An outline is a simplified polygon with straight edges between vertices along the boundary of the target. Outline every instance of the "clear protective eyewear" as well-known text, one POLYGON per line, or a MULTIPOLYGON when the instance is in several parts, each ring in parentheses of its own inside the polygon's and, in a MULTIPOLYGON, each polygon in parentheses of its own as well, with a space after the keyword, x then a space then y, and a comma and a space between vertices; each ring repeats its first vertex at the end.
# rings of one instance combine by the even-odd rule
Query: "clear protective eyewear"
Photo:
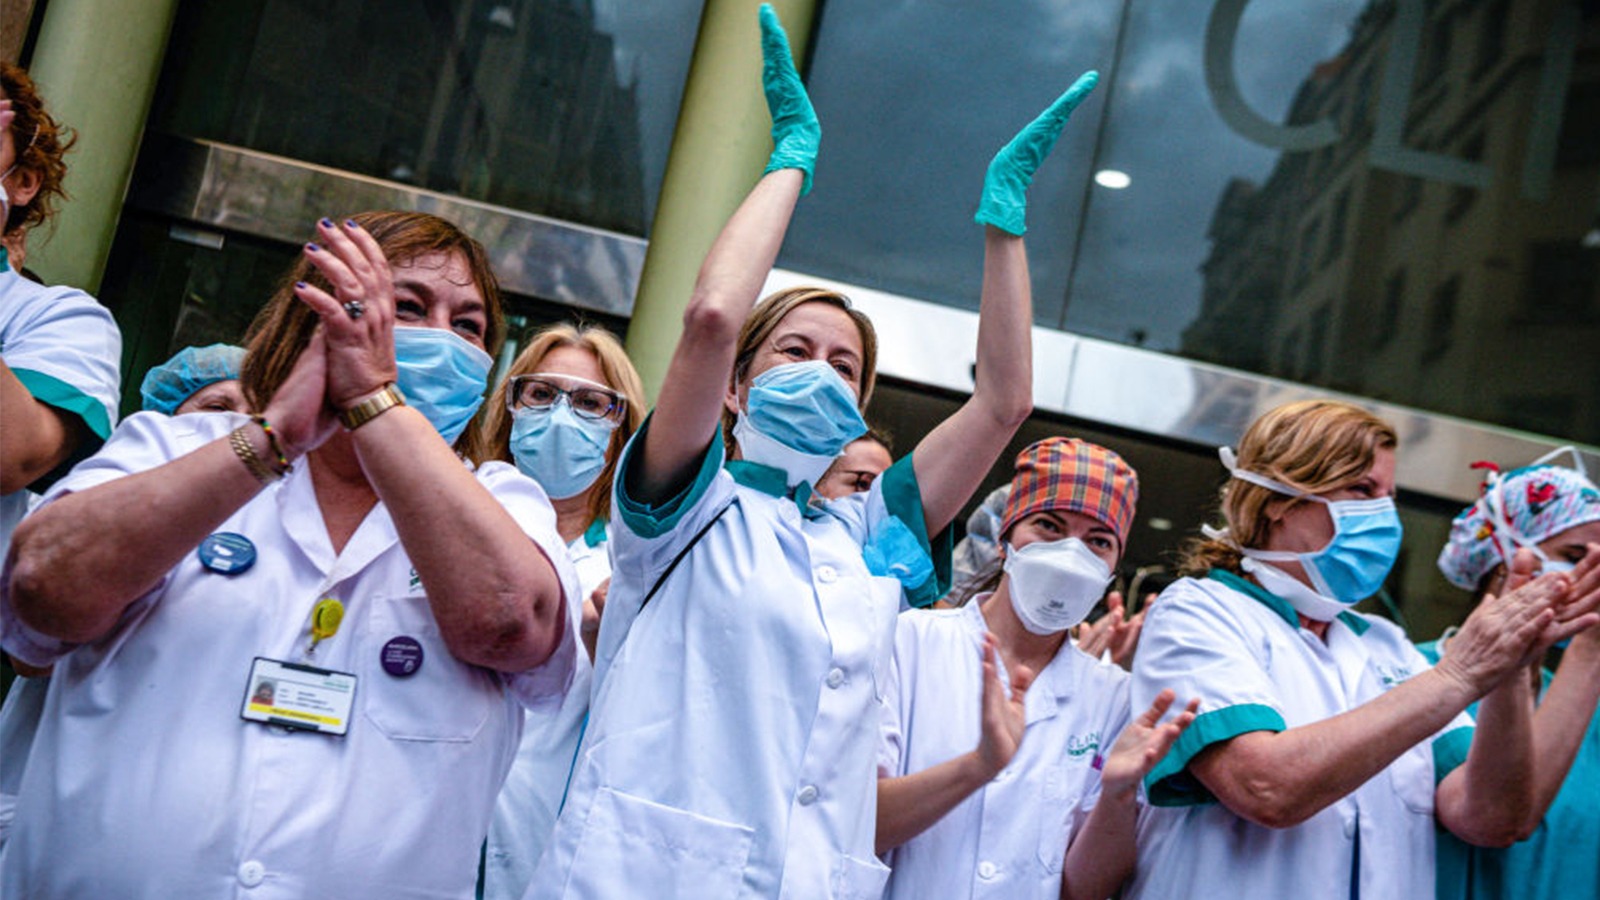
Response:
POLYGON ((573 376, 533 373, 512 378, 507 389, 507 407, 512 411, 522 408, 549 410, 564 396, 570 409, 580 418, 609 421, 615 424, 621 421, 627 405, 626 399, 616 391, 594 382, 573 376))

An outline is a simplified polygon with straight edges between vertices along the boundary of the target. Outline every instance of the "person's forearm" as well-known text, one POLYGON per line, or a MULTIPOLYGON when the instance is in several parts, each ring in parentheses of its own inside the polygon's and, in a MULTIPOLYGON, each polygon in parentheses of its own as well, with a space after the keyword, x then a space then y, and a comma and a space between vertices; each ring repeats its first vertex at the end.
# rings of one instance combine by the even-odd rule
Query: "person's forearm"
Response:
MULTIPOLYGON (((189 552, 261 489, 261 485, 223 437, 159 467, 61 497, 24 520, 13 536, 10 593, 13 608, 25 624, 47 636, 73 643, 86 643, 107 634, 128 605, 151 588, 189 552)), ((267 458, 269 449, 264 433, 252 427, 246 431, 261 458, 267 458)))
POLYGON ((1476 698, 1474 686, 1435 667, 1418 674, 1361 706, 1333 717, 1277 733, 1250 732, 1201 752, 1190 764, 1190 770, 1228 809, 1253 822, 1270 827, 1296 826, 1361 786, 1414 746, 1436 734, 1476 698))
POLYGON ((986 785, 997 774, 988 769, 977 751, 971 751, 911 775, 878 779, 878 814, 876 834, 876 852, 881 855, 905 843, 930 828, 969 796, 986 785))
POLYGON ((60 411, 36 400, 4 361, 0 359, 0 495, 13 493, 26 487, 45 475, 70 456, 78 443, 80 436, 73 420, 60 411))
POLYGON ((992 226, 985 226, 985 269, 979 320, 974 391, 970 398, 917 445, 912 455, 921 496, 927 533, 932 536, 943 530, 961 510, 1032 409, 1031 294, 1024 241, 992 226))
POLYGON ((1108 792, 1102 795, 1066 852, 1060 896, 1064 900, 1102 900, 1113 895, 1121 884, 1132 874, 1136 861, 1136 836, 1138 807, 1133 790, 1114 795, 1108 792))
POLYGON ((1534 806, 1534 764, 1532 731, 1533 693, 1527 679, 1517 672, 1486 694, 1479 706, 1474 739, 1466 761, 1439 784, 1436 794, 1436 816, 1441 824, 1458 837, 1470 843, 1485 846, 1505 846, 1526 835, 1523 830, 1534 806))
POLYGON ((799 196, 803 173, 796 169, 782 169, 765 175, 738 208, 718 236, 701 267, 690 302, 684 313, 683 330, 661 387, 654 415, 639 450, 641 458, 630 471, 633 477, 625 487, 632 498, 653 504, 671 497, 692 479, 697 463, 716 430, 735 357, 738 336, 775 261, 799 196))
POLYGON ((1573 640, 1534 715, 1533 726, 1535 781, 1534 805, 1525 830, 1530 833, 1543 818, 1562 786, 1580 747, 1588 733, 1589 726, 1600 700, 1600 646, 1581 635, 1573 640))
POLYGON ((493 496, 481 486, 422 415, 411 407, 395 407, 351 432, 364 473, 389 512, 402 544, 424 586, 443 640, 458 660, 502 671, 521 671, 544 662, 560 641, 565 609, 560 582, 552 565, 493 496))

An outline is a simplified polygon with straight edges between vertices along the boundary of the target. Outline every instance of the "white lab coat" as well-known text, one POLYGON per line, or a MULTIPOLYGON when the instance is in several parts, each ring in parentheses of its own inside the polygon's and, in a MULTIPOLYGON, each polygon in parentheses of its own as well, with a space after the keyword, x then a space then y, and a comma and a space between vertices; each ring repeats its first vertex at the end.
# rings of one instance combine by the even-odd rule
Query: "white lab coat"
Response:
MULTIPOLYGON (((1059 898, 1066 850, 1099 798, 1102 757, 1129 721, 1129 676, 1119 668, 1096 661, 1068 642, 1039 674, 1025 696, 1026 729, 1017 755, 990 783, 961 802, 933 826, 889 853, 892 871, 885 898, 993 898, 999 900, 1059 898)), ((908 611, 899 617, 879 762, 880 777, 911 775, 973 750, 981 739, 982 645, 987 626, 979 606, 986 594, 955 610, 908 611)), ((998 660, 1002 683, 1010 690, 1010 677, 1003 660, 998 660)))
MULTIPOLYGON (((40 285, 14 272, 0 250, 0 357, 35 398, 82 420, 90 430, 79 456, 87 456, 108 436, 117 419, 120 387, 121 335, 109 312, 89 295, 72 287, 40 285)), ((0 848, 5 844, 14 815, 16 796, 34 737, 45 686, 42 680, 18 678, 13 684, 0 714, 0 848)), ((37 495, 25 488, 0 496, 0 561, 5 558, 13 531, 37 495)))
MULTIPOLYGON (((112 632, 92 644, 72 646, 41 636, 16 618, 7 595, 0 590, 0 644, 29 663, 55 665, 33 756, 25 773, 13 837, 0 858, 0 895, 32 900, 96 897, 159 900, 177 897, 307 898, 311 897, 466 898, 472 895, 482 837, 520 735, 523 702, 537 706, 557 702, 570 684, 578 647, 570 628, 548 663, 509 676, 460 662, 447 651, 423 590, 384 506, 375 506, 337 557, 326 535, 307 464, 301 462, 287 478, 261 492, 216 529, 246 536, 258 552, 253 568, 230 576, 208 571, 193 552, 128 609, 112 632), (340 737, 244 722, 239 716, 254 656, 311 664, 358 675, 348 734, 340 737), (379 661, 383 646, 398 635, 414 638, 423 648, 422 664, 409 678, 388 675, 379 661), (342 627, 308 656, 310 609, 328 595, 346 605, 342 627)), ((143 412, 126 420, 102 451, 56 485, 46 499, 152 468, 227 434, 247 419, 227 413, 167 417, 143 412)), ((488 463, 474 474, 556 565, 564 591, 577 590, 548 501, 537 485, 506 464, 488 463)))
POLYGON ((870 491, 828 504, 828 512, 805 516, 793 500, 756 487, 776 471, 738 462, 721 467, 721 443, 712 442, 692 488, 652 511, 627 498, 622 488, 639 432, 618 470, 613 543, 614 573, 597 652, 593 708, 564 809, 528 898, 706 897, 711 898, 877 898, 888 872, 873 854, 876 807, 875 761, 881 699, 901 585, 892 578, 869 575, 860 548, 890 513, 885 496, 913 529, 925 529, 909 457, 876 481, 870 491), (724 507, 728 509, 640 612, 642 599, 680 550, 724 507))
MULTIPOLYGON (((484 900, 519 900, 525 892, 556 821, 589 706, 593 668, 586 652, 580 652, 571 689, 557 708, 528 713, 516 758, 497 802, 485 852, 484 900)), ((578 591, 569 597, 569 626, 576 634, 581 627, 583 602, 611 573, 606 529, 602 524, 566 545, 578 580, 578 591)))
POLYGON ((1317 722, 1359 706, 1430 666, 1397 626, 1382 619, 1346 612, 1329 624, 1326 642, 1300 626, 1288 602, 1227 573, 1208 578, 1180 580, 1167 589, 1147 614, 1135 662, 1132 704, 1143 709, 1163 687, 1202 700, 1200 715, 1146 780, 1152 804, 1141 821, 1138 865, 1125 897, 1225 896, 1232 899, 1293 897, 1297 900, 1426 900, 1434 895, 1435 855, 1434 793, 1437 781, 1465 759, 1472 732, 1470 717, 1463 713, 1432 739, 1413 748, 1364 785, 1296 827, 1274 829, 1250 823, 1217 803, 1184 768, 1202 748, 1252 730, 1278 731, 1317 722), (1359 893, 1352 893, 1352 873, 1359 870, 1359 893))

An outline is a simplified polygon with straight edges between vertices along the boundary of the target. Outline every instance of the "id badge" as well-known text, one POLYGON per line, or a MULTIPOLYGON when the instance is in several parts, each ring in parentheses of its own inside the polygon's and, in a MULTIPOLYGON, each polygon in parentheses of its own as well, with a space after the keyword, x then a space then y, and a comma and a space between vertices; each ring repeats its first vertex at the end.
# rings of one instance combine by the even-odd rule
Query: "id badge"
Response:
POLYGON ((306 665, 255 657, 248 680, 241 716, 247 720, 341 736, 347 733, 357 680, 354 674, 328 670, 306 665))

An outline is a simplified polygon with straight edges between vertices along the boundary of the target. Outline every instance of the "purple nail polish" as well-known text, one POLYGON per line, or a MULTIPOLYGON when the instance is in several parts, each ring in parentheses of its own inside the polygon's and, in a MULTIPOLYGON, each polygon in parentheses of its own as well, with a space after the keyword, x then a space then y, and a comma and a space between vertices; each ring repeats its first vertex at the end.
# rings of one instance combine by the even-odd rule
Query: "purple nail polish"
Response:
POLYGON ((345 222, 346 227, 352 230, 360 230, 360 225, 352 219, 346 219, 345 222))
POLYGON ((317 252, 321 250, 317 243, 312 242, 306 244, 306 249, 310 252, 317 252))
POLYGON ((325 217, 320 220, 321 227, 332 229, 333 225, 332 221, 325 217))
POLYGON ((299 289, 305 289, 309 287, 307 283, 303 281, 297 281, 294 286, 299 289))

